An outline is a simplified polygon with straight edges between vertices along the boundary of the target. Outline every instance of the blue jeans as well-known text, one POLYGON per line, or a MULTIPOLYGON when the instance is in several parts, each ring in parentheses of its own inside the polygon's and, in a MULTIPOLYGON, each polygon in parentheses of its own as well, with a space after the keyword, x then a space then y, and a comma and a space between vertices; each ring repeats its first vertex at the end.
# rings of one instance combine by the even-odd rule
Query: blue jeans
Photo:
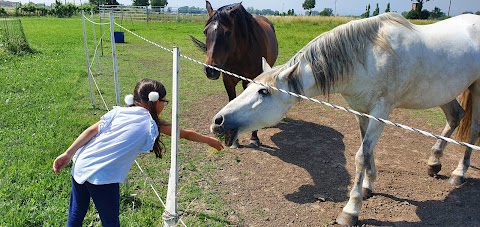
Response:
POLYGON ((103 226, 106 227, 116 227, 120 226, 119 215, 119 205, 120 201, 119 190, 119 183, 100 185, 94 185, 88 182, 79 185, 72 177, 72 188, 70 200, 70 205, 67 226, 70 227, 81 227, 85 216, 88 210, 91 197, 98 212, 103 226))

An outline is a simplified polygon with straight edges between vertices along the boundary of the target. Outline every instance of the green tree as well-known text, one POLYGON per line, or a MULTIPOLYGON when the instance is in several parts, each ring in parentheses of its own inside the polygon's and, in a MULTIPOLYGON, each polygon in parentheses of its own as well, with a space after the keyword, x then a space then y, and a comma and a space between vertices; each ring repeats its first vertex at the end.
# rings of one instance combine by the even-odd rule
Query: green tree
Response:
POLYGON ((372 14, 372 16, 376 16, 379 15, 379 10, 380 12, 379 8, 379 4, 377 2, 376 7, 376 8, 372 14))
POLYGON ((316 3, 315 0, 305 0, 303 4, 302 5, 302 6, 304 9, 309 11, 309 15, 311 15, 311 11, 315 6, 316 3))
POLYGON ((433 11, 430 12, 429 20, 430 19, 439 19, 446 16, 446 14, 442 12, 440 8, 436 7, 435 7, 433 11))
POLYGON ((294 10, 295 9, 290 9, 287 11, 287 15, 292 16, 294 16, 295 15, 294 10))
POLYGON ((35 14, 35 13, 37 9, 35 4, 31 2, 22 6, 22 11, 28 13, 30 15, 35 14))
POLYGON ((98 7, 98 6, 103 5, 107 5, 108 1, 107 3, 107 0, 89 0, 89 3, 98 7))
POLYGON ((385 11, 386 13, 391 11, 390 7, 390 3, 388 3, 385 11))
POLYGON ((52 8, 50 12, 51 14, 57 16, 55 17, 64 18, 71 17, 76 14, 77 10, 78 12, 78 7, 72 3, 62 4, 60 0, 56 0, 54 8, 52 8))
POLYGON ((150 4, 149 5, 149 0, 133 0, 133 4, 131 5, 136 6, 149 6, 150 4))
POLYGON ((430 12, 427 10, 422 10, 419 15, 420 15, 420 19, 424 20, 429 18, 430 16, 430 12))
POLYGON ((419 19, 420 15, 419 17, 419 12, 418 12, 414 10, 410 10, 404 17, 407 19, 419 19))
POLYGON ((330 8, 326 8, 318 14, 321 16, 333 16, 333 10, 330 8))
POLYGON ((167 6, 168 3, 167 0, 151 0, 151 5, 154 6, 164 7, 167 6))
POLYGON ((366 11, 361 15, 362 18, 366 18, 370 17, 370 8, 371 8, 369 3, 366 7, 366 11))
POLYGON ((7 13, 5 9, 6 8, 0 7, 0 15, 3 15, 1 16, 6 15, 7 15, 7 13))

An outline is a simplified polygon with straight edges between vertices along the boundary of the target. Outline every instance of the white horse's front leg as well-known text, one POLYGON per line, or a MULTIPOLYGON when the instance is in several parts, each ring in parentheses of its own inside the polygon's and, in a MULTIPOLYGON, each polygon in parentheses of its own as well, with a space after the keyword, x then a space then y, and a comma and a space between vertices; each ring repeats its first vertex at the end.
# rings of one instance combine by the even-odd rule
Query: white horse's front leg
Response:
MULTIPOLYGON (((384 124, 374 120, 369 120, 367 128, 363 139, 362 144, 357 152, 355 159, 356 170, 355 175, 354 184, 350 193, 350 197, 348 203, 343 209, 342 213, 337 217, 337 223, 343 225, 351 226, 357 224, 363 198, 363 191, 369 191, 370 195, 374 184, 373 183, 376 177, 376 170, 373 160, 373 150, 384 128, 384 124), (364 180, 365 173, 367 173, 367 178, 364 180)), ((387 115, 384 110, 382 114, 378 114, 379 110, 375 115, 385 119, 387 115)))

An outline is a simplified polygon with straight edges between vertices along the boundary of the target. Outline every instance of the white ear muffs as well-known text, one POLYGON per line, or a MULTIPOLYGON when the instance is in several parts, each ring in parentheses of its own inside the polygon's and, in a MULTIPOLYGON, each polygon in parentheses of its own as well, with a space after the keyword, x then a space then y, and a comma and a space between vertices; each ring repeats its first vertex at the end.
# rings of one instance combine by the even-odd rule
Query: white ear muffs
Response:
POLYGON ((149 100, 149 101, 154 102, 159 100, 159 96, 158 92, 150 92, 148 96, 149 100))
POLYGON ((125 103, 129 106, 133 105, 134 103, 134 96, 130 94, 128 95, 126 95, 124 99, 125 103))

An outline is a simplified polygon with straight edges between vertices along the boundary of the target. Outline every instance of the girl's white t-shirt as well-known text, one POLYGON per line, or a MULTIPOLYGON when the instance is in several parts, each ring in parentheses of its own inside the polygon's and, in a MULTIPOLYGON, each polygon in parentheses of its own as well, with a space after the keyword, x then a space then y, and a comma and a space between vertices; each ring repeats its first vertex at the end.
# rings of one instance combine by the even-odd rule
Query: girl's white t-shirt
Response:
POLYGON ((82 184, 86 181, 97 185, 115 183, 123 183, 137 155, 142 152, 147 152, 152 149, 156 138, 159 134, 157 125, 151 116, 148 110, 142 107, 116 107, 101 117, 104 122, 99 125, 99 130, 97 135, 91 139, 88 143, 78 150, 73 158, 74 165, 72 169, 72 173, 73 177, 77 183, 82 184))

